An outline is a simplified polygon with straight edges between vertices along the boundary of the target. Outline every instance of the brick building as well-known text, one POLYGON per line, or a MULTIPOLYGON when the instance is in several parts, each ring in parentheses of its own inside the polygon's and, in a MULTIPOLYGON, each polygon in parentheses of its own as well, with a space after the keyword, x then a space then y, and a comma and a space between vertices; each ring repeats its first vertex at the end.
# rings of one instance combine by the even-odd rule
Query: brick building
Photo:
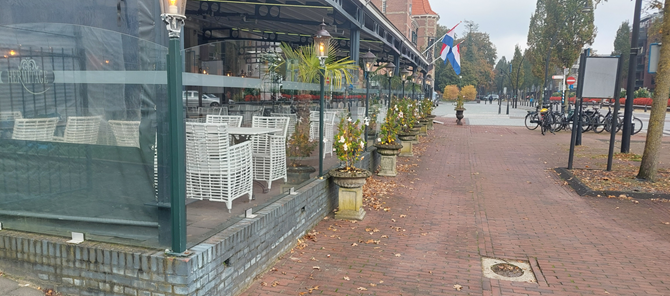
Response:
POLYGON ((436 38, 437 23, 439 19, 439 15, 432 10, 428 0, 371 0, 378 8, 392 23, 398 29, 420 49, 424 49, 436 38))

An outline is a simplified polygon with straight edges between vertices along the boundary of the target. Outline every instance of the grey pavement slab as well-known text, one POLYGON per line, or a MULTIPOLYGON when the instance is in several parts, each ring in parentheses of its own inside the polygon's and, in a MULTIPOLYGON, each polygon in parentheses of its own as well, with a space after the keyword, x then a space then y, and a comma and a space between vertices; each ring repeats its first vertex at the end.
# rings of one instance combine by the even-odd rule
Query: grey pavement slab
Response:
POLYGON ((44 293, 41 291, 27 286, 23 286, 16 281, 0 276, 0 295, 5 296, 44 296, 44 293))

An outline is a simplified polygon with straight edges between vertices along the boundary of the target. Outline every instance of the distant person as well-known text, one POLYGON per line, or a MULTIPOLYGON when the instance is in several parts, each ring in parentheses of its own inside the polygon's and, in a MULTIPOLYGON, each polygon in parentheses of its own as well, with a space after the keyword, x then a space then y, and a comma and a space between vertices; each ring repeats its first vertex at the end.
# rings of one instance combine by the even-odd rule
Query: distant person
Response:
POLYGON ((491 94, 489 97, 489 103, 492 104, 493 98, 493 97, 491 94))

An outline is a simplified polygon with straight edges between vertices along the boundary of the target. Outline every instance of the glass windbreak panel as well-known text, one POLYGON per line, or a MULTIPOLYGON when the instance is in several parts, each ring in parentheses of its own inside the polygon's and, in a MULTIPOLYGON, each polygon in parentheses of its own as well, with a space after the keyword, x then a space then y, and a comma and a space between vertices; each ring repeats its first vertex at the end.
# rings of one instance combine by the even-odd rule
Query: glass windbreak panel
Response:
MULTIPOLYGON (((319 140, 320 87, 317 78, 311 81, 300 81, 299 61, 287 60, 278 43, 250 40, 211 43, 185 49, 183 53, 185 66, 183 81, 185 90, 183 95, 187 111, 187 123, 212 122, 217 118, 228 121, 229 125, 238 125, 244 128, 254 128, 254 117, 288 117, 289 123, 285 138, 287 145, 280 145, 285 159, 279 162, 280 177, 268 177, 271 160, 262 156, 268 151, 258 151, 261 140, 267 138, 262 135, 228 135, 230 147, 243 144, 245 140, 251 141, 253 167, 246 168, 253 176, 252 189, 253 201, 246 192, 232 197, 230 212, 221 195, 204 196, 195 192, 187 194, 187 233, 189 245, 197 244, 232 224, 243 219, 245 211, 251 208, 255 212, 284 197, 291 188, 298 192, 318 176, 319 158, 323 159, 324 174, 341 164, 332 149, 339 119, 351 116, 358 120, 364 117, 365 89, 360 89, 360 85, 335 86, 325 83, 324 138, 319 140), (324 143, 324 153, 319 155, 319 142, 324 143), (286 180, 282 175, 285 170, 286 180)), ((199 174, 195 165, 189 167, 187 150, 187 175, 195 177, 199 174)), ((206 185, 195 178, 187 180, 194 190, 206 185)), ((226 166, 225 161, 215 165, 226 166)))
POLYGON ((166 93, 165 47, 130 36, 96 28, 63 24, 35 23, 0 27, 0 222, 7 229, 67 236, 72 232, 84 232, 89 239, 146 246, 160 246, 155 175, 157 111, 164 109, 166 93))

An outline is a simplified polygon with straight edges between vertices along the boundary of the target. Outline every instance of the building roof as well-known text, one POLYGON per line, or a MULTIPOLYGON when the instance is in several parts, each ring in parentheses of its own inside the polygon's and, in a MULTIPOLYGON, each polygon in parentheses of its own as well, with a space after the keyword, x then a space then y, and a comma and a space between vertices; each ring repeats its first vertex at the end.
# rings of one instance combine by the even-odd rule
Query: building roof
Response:
POLYGON ((430 5, 429 0, 412 0, 412 15, 438 15, 437 13, 432 10, 430 5))

